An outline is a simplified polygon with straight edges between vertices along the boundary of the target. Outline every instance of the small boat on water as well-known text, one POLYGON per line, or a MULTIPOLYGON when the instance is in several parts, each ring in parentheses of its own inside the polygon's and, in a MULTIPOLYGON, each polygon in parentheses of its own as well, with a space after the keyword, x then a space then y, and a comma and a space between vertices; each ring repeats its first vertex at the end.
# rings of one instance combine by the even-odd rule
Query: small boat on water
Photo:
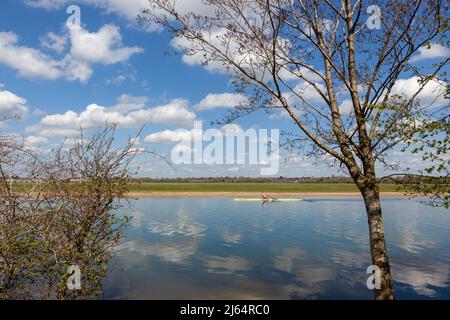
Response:
POLYGON ((241 202, 295 202, 304 201, 304 199, 298 198, 270 198, 266 199, 262 198, 235 198, 234 201, 241 202))

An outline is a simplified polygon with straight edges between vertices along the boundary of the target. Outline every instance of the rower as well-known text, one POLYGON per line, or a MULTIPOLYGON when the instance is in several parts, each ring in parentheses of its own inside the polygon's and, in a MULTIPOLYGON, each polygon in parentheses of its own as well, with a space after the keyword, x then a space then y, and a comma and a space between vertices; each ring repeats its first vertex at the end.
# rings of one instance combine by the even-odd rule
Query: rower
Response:
POLYGON ((269 197, 264 194, 264 192, 262 192, 261 195, 263 201, 276 201, 279 200, 275 197, 269 197))

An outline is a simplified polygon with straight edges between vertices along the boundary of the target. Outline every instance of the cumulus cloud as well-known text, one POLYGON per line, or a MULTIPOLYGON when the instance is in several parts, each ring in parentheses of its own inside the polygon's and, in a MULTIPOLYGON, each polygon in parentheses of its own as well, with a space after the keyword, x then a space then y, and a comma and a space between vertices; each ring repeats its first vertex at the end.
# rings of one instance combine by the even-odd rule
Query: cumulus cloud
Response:
MULTIPOLYGON (((438 80, 430 80, 424 87, 422 91, 418 94, 417 99, 420 100, 420 104, 425 107, 431 105, 435 107, 443 106, 447 104, 447 102, 444 96, 447 88, 445 82, 438 80)), ((397 80, 392 89, 391 95, 400 95, 407 99, 412 98, 416 92, 420 89, 421 85, 419 82, 420 78, 415 76, 410 78, 397 80)))
MULTIPOLYGON (((115 13, 127 18, 131 20, 135 20, 138 14, 142 12, 142 10, 149 7, 149 0, 78 0, 78 4, 88 5, 99 8, 103 10, 107 13, 115 13)), ((60 9, 73 3, 73 0, 24 0, 25 4, 29 6, 37 8, 41 8, 49 10, 53 10, 60 9)))
MULTIPOLYGON (((307 102, 312 104, 317 103, 325 103, 322 97, 316 89, 312 85, 305 81, 302 81, 296 85, 292 90, 296 93, 289 92, 287 95, 287 99, 289 103, 299 103, 300 101, 299 97, 300 97, 307 102)), ((327 92, 324 84, 320 83, 315 83, 319 90, 325 93, 327 92)))
POLYGON ((91 77, 93 73, 93 69, 92 69, 91 65, 83 61, 76 60, 69 54, 64 57, 65 58, 61 61, 60 65, 64 73, 67 80, 74 81, 79 81, 83 83, 87 82, 91 77))
POLYGON ((450 56, 450 50, 449 48, 436 43, 431 43, 429 47, 427 46, 420 47, 417 54, 412 57, 410 61, 413 62, 423 61, 423 60, 439 58, 445 58, 449 56, 450 56))
POLYGON ((50 49, 58 53, 62 53, 65 49, 68 41, 69 40, 66 34, 60 35, 56 34, 53 32, 48 32, 46 35, 40 38, 40 42, 41 46, 45 48, 50 49))
POLYGON ((196 119, 196 115, 192 111, 188 110, 188 101, 184 99, 176 99, 168 104, 151 109, 143 109, 136 112, 135 116, 139 118, 140 116, 143 119, 149 119, 149 123, 150 122, 165 124, 180 127, 190 127, 193 125, 193 121, 196 119))
POLYGON ((13 141, 18 144, 23 146, 25 149, 32 150, 36 150, 41 146, 46 144, 49 142, 47 138, 42 137, 38 136, 23 136, 16 133, 11 133, 7 135, 9 140, 13 141))
POLYGON ((122 72, 109 79, 106 79, 105 82, 109 85, 114 85, 119 86, 128 80, 131 81, 135 81, 136 79, 136 75, 131 72, 126 72, 128 73, 122 72))
POLYGON ((346 99, 342 101, 342 102, 339 106, 340 111, 342 115, 347 115, 347 116, 352 114, 353 110, 353 103, 351 99, 346 99))
POLYGON ((178 143, 184 141, 189 141, 191 140, 193 135, 190 131, 182 130, 174 130, 176 131, 168 130, 163 130, 165 131, 153 133, 145 137, 144 140, 147 142, 163 144, 173 144, 178 143))
POLYGON ((209 110, 219 108, 231 108, 236 107, 240 105, 245 105, 249 102, 248 98, 240 94, 226 93, 220 94, 209 94, 193 108, 198 111, 209 110))
POLYGON ((6 117, 6 118, 10 117, 23 116, 28 112, 27 104, 27 100, 9 91, 4 90, 0 92, 0 118, 6 117))
POLYGON ((147 97, 133 97, 126 95, 122 95, 115 106, 109 107, 105 107, 94 104, 90 104, 82 111, 78 113, 74 111, 69 110, 62 114, 53 114, 44 116, 39 124, 26 128, 30 132, 39 132, 41 136, 47 137, 52 136, 78 136, 80 128, 87 129, 102 126, 107 122, 116 124, 120 127, 134 128, 149 122, 154 123, 170 125, 181 127, 190 127, 197 116, 188 109, 188 100, 176 99, 165 105, 152 108, 146 108, 147 97))
POLYGON ((30 6, 39 8, 54 9, 60 8, 61 6, 66 4, 70 2, 66 0, 24 0, 25 3, 30 6))
MULTIPOLYGON (((256 78, 263 81, 269 81, 271 77, 270 62, 264 53, 264 49, 256 46, 250 46, 244 42, 235 38, 229 36, 229 31, 225 28, 216 28, 209 30, 198 30, 199 34, 221 52, 227 59, 220 57, 221 55, 212 54, 204 51, 204 43, 195 39, 178 36, 174 37, 171 41, 171 46, 183 53, 182 60, 185 64, 202 66, 211 73, 216 73, 230 75, 241 73, 236 66, 245 70, 256 78), (233 63, 229 63, 230 59, 233 63)), ((299 76, 309 80, 317 79, 317 76, 306 68, 300 68, 300 70, 280 69, 278 75, 285 81, 291 81, 299 78, 299 76)), ((289 52, 290 45, 288 40, 279 37, 276 44, 279 58, 277 59, 280 65, 286 65, 285 60, 286 52, 289 52)), ((256 21, 261 19, 254 12, 249 14, 256 21)), ((272 46, 272 43, 266 42, 265 46, 272 46)))
POLYGON ((27 78, 38 78, 52 80, 63 78, 72 81, 86 82, 90 79, 93 73, 92 64, 104 64, 108 65, 123 62, 128 60, 135 54, 142 52, 143 49, 135 46, 131 47, 123 46, 122 39, 119 28, 111 24, 107 24, 101 28, 96 32, 90 32, 82 28, 73 28, 66 33, 59 35, 52 32, 46 34, 41 40, 41 46, 48 48, 58 53, 64 53, 69 38, 71 44, 70 51, 61 59, 55 59, 48 55, 36 49, 24 46, 19 44, 19 39, 16 33, 12 32, 0 32, 0 64, 3 64, 18 71, 19 76, 27 78))
MULTIPOLYGON (((136 21, 137 16, 142 13, 143 10, 151 7, 148 0, 78 0, 77 3, 80 4, 92 6, 100 9, 107 14, 115 14, 128 20, 132 26, 137 26, 136 21)), ((205 15, 211 13, 213 9, 202 1, 204 0, 190 0, 188 1, 181 1, 177 2, 176 7, 180 12, 185 13, 189 11, 193 11, 205 15)), ((22 0, 29 6, 51 10, 60 9, 73 3, 73 0, 22 0)), ((149 32, 162 30, 160 26, 153 23, 149 23, 143 27, 141 24, 140 27, 149 32)))
MULTIPOLYGON (((171 46, 185 52, 182 57, 183 62, 189 65, 203 65, 209 72, 216 73, 227 74, 231 72, 224 63, 220 61, 212 60, 205 64, 205 60, 210 60, 211 56, 207 55, 205 56, 201 50, 193 54, 191 53, 197 49, 201 49, 201 46, 188 39, 179 37, 176 37, 171 40, 171 46)), ((204 38, 210 40, 212 44, 220 48, 223 48, 223 39, 226 35, 226 29, 220 29, 218 30, 211 30, 207 32, 205 31, 202 32, 204 38)), ((239 54, 238 47, 236 43, 231 42, 229 45, 229 56, 235 57, 235 61, 242 61, 242 63, 248 62, 251 58, 249 55, 239 54)))
POLYGON ((59 63, 48 56, 37 50, 23 46, 18 45, 18 36, 13 32, 0 32, 0 63, 17 70, 20 76, 33 78, 35 77, 47 79, 56 79, 62 76, 62 72, 59 67, 59 63))
POLYGON ((91 66, 84 62, 75 60, 70 54, 66 56, 60 61, 54 59, 38 50, 24 46, 18 45, 18 36, 12 32, 0 32, 0 64, 3 64, 18 71, 19 76, 27 78, 38 78, 50 80, 55 80, 64 76, 68 80, 77 80, 84 82, 90 78, 92 71, 91 66))
MULTIPOLYGON (((322 97, 316 89, 309 83, 305 81, 300 81, 289 91, 285 91, 284 96, 288 104, 292 107, 295 114, 300 115, 303 111, 302 106, 306 103, 315 107, 319 109, 326 106, 325 102, 322 97)), ((272 101, 273 113, 269 115, 269 119, 277 119, 290 118, 290 115, 282 108, 280 101, 273 99, 272 101)), ((326 94, 326 89, 323 83, 315 82, 316 87, 326 94)))
POLYGON ((224 135, 231 134, 235 134, 239 132, 242 132, 243 130, 241 126, 237 124, 233 123, 228 123, 221 127, 221 131, 224 135))
POLYGON ((24 143, 26 147, 31 148, 35 148, 41 145, 46 144, 48 143, 48 139, 44 137, 36 136, 29 136, 24 139, 24 143))
POLYGON ((114 111, 122 113, 128 112, 136 110, 145 108, 146 104, 149 100, 148 97, 142 96, 138 96, 138 97, 125 94, 124 94, 117 98, 117 104, 109 109, 112 111, 114 111))
MULTIPOLYGON (((203 134, 206 132, 197 132, 195 128, 190 130, 183 129, 173 130, 166 130, 158 132, 153 133, 145 137, 144 141, 152 143, 165 144, 177 144, 183 142, 193 141, 193 139, 204 139, 203 134)), ((229 134, 233 135, 244 130, 237 124, 226 124, 220 128, 221 133, 225 136, 229 134)))
POLYGON ((71 55, 77 60, 90 63, 111 64, 126 61, 134 54, 142 52, 144 49, 137 47, 123 47, 121 34, 118 27, 108 23, 96 32, 90 32, 82 28, 74 28, 70 29, 72 47, 71 48, 71 55))

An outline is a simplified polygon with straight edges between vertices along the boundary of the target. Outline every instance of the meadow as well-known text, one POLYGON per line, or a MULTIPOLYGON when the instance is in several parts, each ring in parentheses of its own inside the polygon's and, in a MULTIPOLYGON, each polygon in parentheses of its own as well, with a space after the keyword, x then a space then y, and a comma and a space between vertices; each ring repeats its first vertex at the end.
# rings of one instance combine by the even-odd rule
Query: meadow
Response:
MULTIPOLYGON (((172 193, 181 192, 254 192, 295 193, 354 193, 358 191, 354 184, 346 183, 274 183, 260 182, 244 183, 238 182, 234 183, 208 182, 185 183, 163 182, 144 182, 146 183, 132 184, 131 189, 132 192, 174 192, 172 193)), ((382 192, 401 192, 395 184, 381 184, 380 188, 382 192)))

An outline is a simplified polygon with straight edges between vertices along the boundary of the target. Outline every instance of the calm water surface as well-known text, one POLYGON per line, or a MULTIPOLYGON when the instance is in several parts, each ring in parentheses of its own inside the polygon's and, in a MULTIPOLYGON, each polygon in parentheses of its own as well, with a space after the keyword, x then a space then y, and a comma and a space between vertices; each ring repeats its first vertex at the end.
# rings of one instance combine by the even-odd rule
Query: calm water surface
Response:
MULTIPOLYGON (((312 198, 305 202, 291 203, 270 203, 263 206, 259 203, 242 203, 220 198, 150 198, 138 200, 132 213, 133 220, 126 231, 126 235, 110 264, 110 274, 104 281, 104 298, 111 299, 372 299, 373 295, 366 287, 366 269, 371 263, 369 251, 367 224, 363 203, 360 199, 324 198, 312 198)), ((450 299, 450 210, 428 207, 415 200, 385 198, 382 202, 385 224, 385 230, 398 298, 429 299, 450 299)))

